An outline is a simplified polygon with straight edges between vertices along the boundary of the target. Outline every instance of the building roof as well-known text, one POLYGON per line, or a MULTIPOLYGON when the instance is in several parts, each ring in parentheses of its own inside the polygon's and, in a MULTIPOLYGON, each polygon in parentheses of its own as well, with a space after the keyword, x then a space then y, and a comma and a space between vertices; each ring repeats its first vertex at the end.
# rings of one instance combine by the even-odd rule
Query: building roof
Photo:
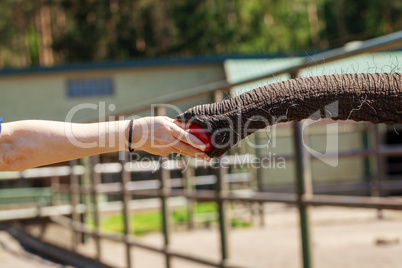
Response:
POLYGON ((257 59, 268 59, 283 58, 288 55, 281 53, 283 54, 246 55, 228 55, 204 56, 183 58, 170 58, 148 59, 137 59, 121 61, 110 61, 100 62, 82 63, 59 65, 48 67, 44 67, 40 66, 36 67, 0 69, 0 76, 24 74, 33 74, 55 72, 90 70, 100 70, 120 68, 152 67, 164 66, 179 65, 209 64, 222 64, 229 59, 246 59, 250 60, 257 59))

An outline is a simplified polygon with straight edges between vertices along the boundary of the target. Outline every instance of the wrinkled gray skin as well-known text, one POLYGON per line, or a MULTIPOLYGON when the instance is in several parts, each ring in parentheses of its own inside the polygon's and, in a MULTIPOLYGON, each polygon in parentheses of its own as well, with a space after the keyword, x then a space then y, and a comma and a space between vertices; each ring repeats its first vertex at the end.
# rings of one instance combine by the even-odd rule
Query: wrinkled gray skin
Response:
POLYGON ((293 79, 257 88, 241 95, 217 103, 195 106, 177 117, 179 121, 195 123, 206 129, 212 136, 213 150, 207 154, 212 157, 219 157, 239 141, 257 130, 276 123, 296 120, 298 121, 308 118, 318 119, 323 118, 331 118, 335 120, 349 120, 370 122, 376 124, 380 123, 393 124, 402 123, 402 73, 379 73, 375 74, 358 74, 328 75, 293 79))

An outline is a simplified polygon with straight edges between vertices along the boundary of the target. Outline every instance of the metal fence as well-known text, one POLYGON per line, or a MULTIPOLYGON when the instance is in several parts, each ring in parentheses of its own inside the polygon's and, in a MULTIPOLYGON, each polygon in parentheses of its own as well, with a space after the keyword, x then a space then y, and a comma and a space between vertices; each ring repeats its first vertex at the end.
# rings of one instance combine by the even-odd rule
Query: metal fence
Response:
MULTIPOLYGON (((229 190, 228 184, 237 180, 229 175, 229 167, 236 164, 236 159, 228 155, 216 159, 220 164, 211 169, 216 180, 216 190, 194 190, 195 179, 194 170, 200 167, 212 167, 213 163, 208 163, 195 159, 191 159, 182 179, 171 180, 171 170, 181 170, 180 161, 162 157, 150 164, 157 167, 154 184, 150 187, 140 187, 131 181, 131 173, 145 171, 138 168, 125 151, 119 163, 100 163, 100 156, 91 156, 90 171, 78 164, 77 160, 71 161, 69 167, 43 168, 25 173, 25 177, 51 177, 54 193, 69 193, 71 205, 64 204, 65 210, 59 210, 57 194, 52 207, 38 208, 33 214, 51 217, 52 221, 73 230, 72 250, 75 250, 82 234, 92 236, 96 246, 96 259, 102 260, 101 239, 116 241, 123 243, 126 249, 126 267, 133 267, 133 261, 130 252, 131 248, 141 248, 165 255, 165 267, 171 267, 171 258, 178 258, 214 267, 235 267, 228 264, 230 258, 228 240, 228 222, 227 207, 229 202, 243 202, 263 204, 267 202, 285 203, 295 205, 299 212, 303 268, 312 268, 312 254, 310 246, 311 241, 309 229, 308 210, 309 206, 330 206, 402 210, 402 201, 381 197, 383 187, 402 189, 401 181, 387 184, 384 180, 384 168, 381 158, 392 156, 402 156, 402 146, 386 146, 381 144, 379 136, 378 126, 373 125, 370 130, 374 146, 368 149, 338 152, 338 157, 372 157, 375 161, 375 173, 368 189, 372 192, 370 197, 315 195, 312 190, 311 163, 312 159, 303 146, 303 130, 300 122, 293 122, 294 154, 283 156, 296 162, 295 175, 296 193, 278 193, 261 191, 262 176, 260 172, 255 173, 258 191, 238 194, 229 190), (169 197, 186 197, 189 201, 206 200, 217 202, 218 208, 218 221, 220 232, 220 261, 216 262, 208 259, 174 250, 169 247, 171 232, 169 197), (130 221, 130 201, 134 198, 157 198, 161 201, 162 223, 164 247, 155 247, 144 244, 131 235, 133 228, 130 221), (117 195, 122 197, 122 213, 124 221, 124 234, 113 234, 101 232, 100 225, 99 197, 102 194, 117 195), (81 222, 80 216, 88 207, 80 203, 80 195, 89 195, 92 199, 92 210, 94 221, 94 228, 90 228, 81 222), (101 175, 109 173, 118 173, 121 181, 117 183, 101 183, 101 175), (69 186, 59 184, 59 176, 69 176, 69 186), (79 176, 90 176, 89 185, 81 185, 79 176), (181 190, 172 190, 172 184, 183 186, 181 190), (72 214, 71 219, 62 215, 72 214)), ((393 34, 364 42, 352 47, 348 46, 319 54, 308 58, 300 65, 236 84, 230 84, 227 80, 191 89, 173 96, 169 99, 159 100, 160 103, 176 103, 210 95, 215 102, 223 99, 223 91, 235 86, 283 74, 289 74, 293 78, 297 78, 302 69, 368 52, 379 51, 402 47, 402 31, 393 34)), ((126 111, 125 115, 143 112, 150 107, 145 103, 126 111)), ((165 115, 163 106, 155 108, 154 115, 165 115)), ((265 155, 256 155, 262 162, 265 155)), ((18 215, 9 215, 9 218, 18 218, 18 215)), ((261 209, 261 218, 263 221, 263 210, 261 209)), ((334 156, 327 152, 327 157, 334 156)))

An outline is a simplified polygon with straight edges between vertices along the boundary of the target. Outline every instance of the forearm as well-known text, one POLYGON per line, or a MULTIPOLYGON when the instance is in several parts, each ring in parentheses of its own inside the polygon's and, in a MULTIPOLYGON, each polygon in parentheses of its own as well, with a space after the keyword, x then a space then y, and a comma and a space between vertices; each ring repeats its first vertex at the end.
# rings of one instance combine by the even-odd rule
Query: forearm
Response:
POLYGON ((127 149, 127 141, 129 121, 106 122, 102 123, 84 124, 78 124, 50 121, 39 121, 29 120, 7 123, 3 123, 3 129, 0 138, 0 170, 21 170, 42 165, 70 160, 97 154, 112 152, 127 149))

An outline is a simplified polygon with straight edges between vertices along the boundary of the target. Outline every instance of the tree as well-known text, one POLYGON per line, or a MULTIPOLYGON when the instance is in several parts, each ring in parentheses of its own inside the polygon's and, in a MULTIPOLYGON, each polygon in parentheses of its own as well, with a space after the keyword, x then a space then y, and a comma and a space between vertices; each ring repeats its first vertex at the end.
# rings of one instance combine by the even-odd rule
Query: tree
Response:
POLYGON ((77 62, 87 62, 109 60, 120 60, 143 57, 185 56, 227 54, 255 54, 303 51, 338 46, 350 41, 372 38, 398 30, 402 25, 402 2, 398 0, 358 0, 354 1, 336 0, 205 0, 198 1, 188 0, 166 1, 162 0, 52 0, 24 1, 20 0, 0 0, 0 68, 36 65, 47 65, 77 62))

